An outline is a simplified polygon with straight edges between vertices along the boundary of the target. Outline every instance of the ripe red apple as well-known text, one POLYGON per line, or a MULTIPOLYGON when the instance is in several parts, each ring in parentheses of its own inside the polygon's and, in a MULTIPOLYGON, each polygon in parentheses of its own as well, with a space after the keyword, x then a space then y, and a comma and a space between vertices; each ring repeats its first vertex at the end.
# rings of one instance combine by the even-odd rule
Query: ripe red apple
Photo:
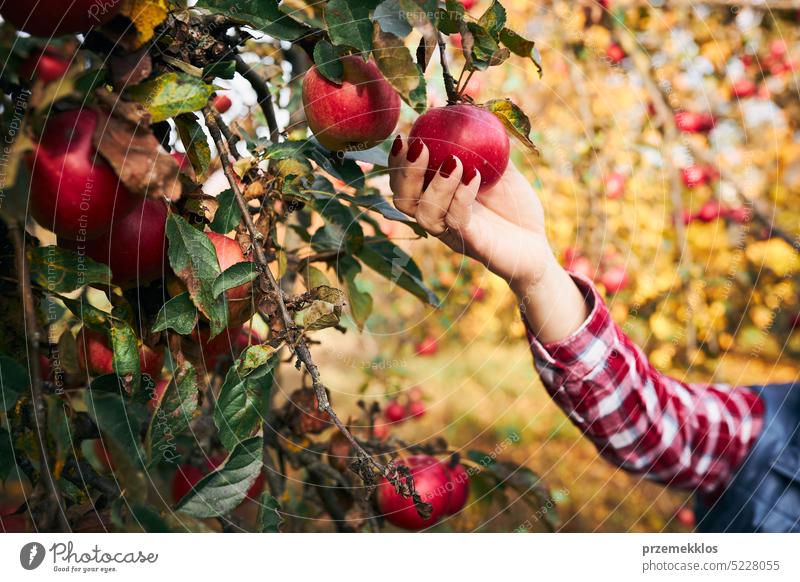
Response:
POLYGON ((421 356, 430 356, 435 354, 438 350, 438 340, 433 337, 429 337, 420 342, 416 347, 416 353, 421 356))
POLYGON ((26 533, 28 530, 28 526, 27 519, 28 513, 27 511, 19 514, 15 514, 17 507, 10 505, 2 505, 0 508, 0 533, 26 533))
POLYGON ((384 416, 388 422, 395 423, 403 421, 406 417, 406 412, 404 407, 396 400, 391 400, 384 409, 384 416))
POLYGON ((28 2, 5 0, 0 8, 0 15, 17 29, 36 36, 46 37, 57 36, 69 33, 84 33, 107 22, 119 12, 123 2, 110 0, 35 0, 28 2))
POLYGON ((124 216, 141 199, 128 191, 120 182, 110 165, 98 155, 92 142, 92 137, 98 122, 98 113, 87 108, 73 110, 57 114, 48 120, 35 153, 27 159, 32 169, 29 202, 31 214, 40 225, 53 231, 61 238, 73 240, 88 240, 96 238, 108 232, 115 217, 124 216))
POLYGON ((687 188, 691 188, 710 183, 711 177, 705 167, 694 164, 689 166, 688 166, 681 169, 681 176, 684 184, 687 188))
POLYGON ((365 62, 361 57, 348 56, 341 59, 344 70, 342 84, 338 85, 321 75, 315 65, 305 74, 302 87, 302 98, 309 127, 319 142, 329 150, 338 151, 357 151, 373 147, 387 138, 397 125, 400 112, 400 97, 372 61, 365 62))
POLYGON ((595 276, 595 269, 591 261, 587 257, 579 256, 567 263, 565 267, 567 270, 590 280, 595 276))
MULTIPOLYGON (((83 371, 95 376, 113 373, 113 352, 109 344, 108 337, 104 334, 83 327, 76 337, 78 356, 78 364, 83 371)), ((142 344, 139 349, 140 363, 141 372, 148 375, 152 378, 159 378, 164 364, 164 356, 162 352, 154 350, 148 346, 142 344)))
POLYGON ((740 99, 752 97, 757 93, 758 89, 757 85, 751 79, 743 78, 733 83, 731 87, 731 94, 733 98, 738 98, 740 99))
POLYGON ((449 37, 452 46, 458 49, 461 49, 463 45, 462 44, 462 37, 460 33, 450 34, 449 37))
POLYGON ((685 507, 681 507, 676 514, 676 518, 679 523, 684 526, 690 528, 694 528, 696 524, 695 521, 695 515, 692 509, 685 507))
POLYGON ((419 386, 415 386, 410 388, 407 394, 410 401, 417 401, 422 399, 424 395, 423 390, 419 386))
POLYGON ((464 7, 467 11, 473 8, 476 2, 476 0, 458 0, 464 7))
POLYGON ((446 515, 453 515, 461 511, 466 504, 469 494, 469 475, 465 467, 461 464, 457 464, 453 467, 448 461, 442 463, 446 470, 449 478, 448 485, 450 492, 449 502, 446 511, 446 515))
POLYGON ((70 60, 53 47, 46 47, 43 49, 32 52, 23 63, 19 72, 22 79, 28 81, 39 80, 46 84, 59 80, 64 77, 70 67, 70 60))
POLYGON ((710 131, 714 126, 716 122, 714 116, 709 113, 700 113, 684 111, 680 111, 675 114, 675 122, 678 129, 683 132, 692 133, 698 133, 710 131))
POLYGON ((151 199, 146 199, 112 224, 110 231, 96 240, 83 243, 75 241, 65 241, 65 246, 79 252, 83 252, 96 261, 107 264, 111 268, 114 282, 122 287, 141 286, 163 276, 166 269, 166 222, 169 211, 163 201, 151 199))
POLYGON ((221 114, 225 113, 229 110, 232 105, 232 101, 230 97, 224 94, 220 94, 215 97, 213 101, 213 106, 216 111, 221 114))
POLYGON ((709 223, 719 218, 723 212, 721 205, 715 200, 709 200, 704 203, 696 214, 696 218, 702 222, 709 223))
POLYGON ((185 153, 174 151, 169 155, 177 162, 179 167, 179 171, 184 172, 191 169, 191 165, 187 155, 185 153))
POLYGON ((409 134, 409 144, 419 138, 428 147, 429 157, 424 186, 428 185, 444 162, 452 156, 459 158, 463 165, 464 170, 462 182, 467 183, 475 176, 475 170, 479 171, 481 176, 481 190, 486 191, 499 181, 508 166, 510 145, 508 136, 502 122, 493 114, 487 110, 471 104, 458 104, 431 109, 422 115, 415 121, 409 134))
POLYGON ((626 183, 626 177, 622 174, 618 172, 611 172, 605 179, 605 184, 606 196, 610 199, 618 199, 624 194, 626 183))
POLYGON ((390 482, 384 478, 379 483, 377 491, 377 504, 380 511, 389 522, 404 529, 416 531, 433 525, 445 514, 450 504, 450 492, 448 488, 449 475, 447 469, 435 458, 423 455, 409 457, 397 464, 407 466, 414 479, 415 488, 424 502, 430 503, 433 507, 429 519, 424 519, 418 515, 412 499, 404 497, 398 493, 390 482))
MULTIPOLYGON (((202 468, 187 463, 179 467, 173 477, 171 490, 173 501, 176 503, 192 490, 195 485, 205 476, 220 466, 225 461, 225 457, 221 455, 214 455, 210 458, 204 459, 202 468)), ((247 497, 252 500, 257 500, 263 490, 265 481, 263 473, 260 473, 254 482, 248 490, 247 497)))
POLYGON ((411 401, 408 405, 405 414, 406 418, 418 418, 423 416, 426 412, 426 408, 423 402, 419 401, 411 401))
POLYGON ((606 55, 610 62, 614 64, 617 64, 623 61, 627 55, 622 47, 616 43, 612 43, 607 47, 606 55))
POLYGON ((626 288, 629 283, 629 278, 626 270, 624 266, 612 266, 602 273, 599 281, 609 293, 616 293, 626 288))
POLYGON ((749 208, 745 206, 737 206, 739 207, 730 208, 725 212, 725 216, 734 223, 743 224, 749 221, 751 216, 749 208))
POLYGON ((389 428, 388 424, 382 423, 377 423, 372 428, 372 433, 375 438, 379 440, 384 440, 388 438, 389 434, 389 428))
MULTIPOLYGON (((214 245, 221 271, 225 270, 235 264, 250 260, 245 257, 239 244, 236 240, 223 235, 212 232, 205 233, 214 245)), ((228 290, 225 294, 229 309, 229 322, 233 325, 242 323, 250 317, 246 317, 250 312, 250 297, 252 289, 252 283, 247 283, 228 290)))
POLYGON ((785 41, 781 39, 775 39, 770 43, 769 52, 770 56, 776 59, 780 59, 786 56, 788 51, 788 47, 785 41))
POLYGON ((472 299, 477 302, 480 302, 484 300, 486 296, 486 292, 484 288, 477 285, 473 287, 471 295, 472 299))

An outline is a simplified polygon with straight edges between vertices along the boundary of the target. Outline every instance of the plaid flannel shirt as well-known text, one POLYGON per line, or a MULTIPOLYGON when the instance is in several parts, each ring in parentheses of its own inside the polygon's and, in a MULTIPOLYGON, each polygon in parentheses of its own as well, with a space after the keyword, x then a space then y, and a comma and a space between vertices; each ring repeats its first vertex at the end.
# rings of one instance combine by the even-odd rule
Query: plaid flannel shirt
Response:
POLYGON ((539 343, 529 328, 528 336, 536 367, 549 394, 570 418, 595 445, 604 457, 620 467, 666 485, 712 492, 727 484, 761 431, 764 406, 760 398, 752 390, 717 384, 689 384, 664 375, 652 366, 643 351, 632 342, 613 321, 603 300, 590 282, 573 275, 590 308, 590 315, 577 331, 562 341, 546 344, 539 343))

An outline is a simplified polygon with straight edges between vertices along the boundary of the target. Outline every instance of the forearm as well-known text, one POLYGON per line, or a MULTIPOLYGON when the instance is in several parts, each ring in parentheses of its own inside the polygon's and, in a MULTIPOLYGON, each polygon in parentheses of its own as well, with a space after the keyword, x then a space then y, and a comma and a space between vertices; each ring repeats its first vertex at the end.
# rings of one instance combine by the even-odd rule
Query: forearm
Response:
POLYGON ((540 343, 546 344, 563 340, 576 331, 587 318, 589 313, 585 298, 567 271, 553 258, 548 260, 538 280, 530 283, 521 277, 516 285, 512 280, 511 286, 518 298, 521 311, 529 328, 540 343))

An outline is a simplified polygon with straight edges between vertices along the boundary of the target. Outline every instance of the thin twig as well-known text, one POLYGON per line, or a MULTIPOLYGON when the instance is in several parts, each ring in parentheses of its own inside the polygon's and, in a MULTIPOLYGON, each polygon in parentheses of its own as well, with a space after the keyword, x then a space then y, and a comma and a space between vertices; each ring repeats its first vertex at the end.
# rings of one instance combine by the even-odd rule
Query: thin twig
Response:
POLYGON ((51 531, 54 526, 63 532, 70 531, 58 486, 50 465, 50 453, 46 437, 47 426, 46 411, 43 396, 43 387, 39 354, 39 346, 41 335, 37 324, 35 304, 29 276, 24 240, 21 226, 16 221, 9 223, 9 232, 15 248, 20 293, 22 300, 25 332, 28 347, 27 352, 29 365, 31 388, 31 401, 40 458, 40 481, 47 496, 47 509, 44 513, 43 531, 51 531))
POLYGON ((241 157, 236 147, 240 137, 237 137, 223 121, 221 115, 217 111, 212 109, 212 113, 214 116, 216 121, 228 144, 231 155, 237 160, 241 157))
POLYGON ((437 33, 439 51, 440 55, 440 61, 445 89, 447 96, 448 104, 453 104, 457 102, 458 98, 455 81, 449 69, 446 54, 446 47, 442 33, 437 33))
MULTIPOLYGON (((423 515, 430 513, 430 505, 422 501, 413 487, 413 479, 407 476, 402 480, 398 475, 398 471, 392 464, 384 465, 373 458, 352 435, 332 407, 318 369, 311 354, 304 336, 295 323, 288 311, 283 293, 269 266, 269 262, 262 244, 263 237, 257 230, 251 217, 228 156, 227 145, 211 111, 205 107, 204 116, 211 135, 219 152, 223 170, 240 208, 245 226, 252 240, 256 266, 275 299, 285 328, 286 343, 292 350, 298 361, 298 367, 303 364, 310 375, 317 399, 319 412, 327 412, 331 420, 350 443, 356 452, 357 458, 364 464, 372 467, 380 475, 389 480, 396 489, 408 497, 413 498, 418 511, 423 515)), ((374 476, 362 471, 359 475, 371 484, 374 476)))
POLYGON ((270 134, 270 139, 272 143, 278 143, 280 135, 275 114, 272 96, 267 83, 253 68, 241 58, 243 57, 236 55, 236 69, 250 84, 256 93, 259 105, 264 113, 268 126, 270 134))

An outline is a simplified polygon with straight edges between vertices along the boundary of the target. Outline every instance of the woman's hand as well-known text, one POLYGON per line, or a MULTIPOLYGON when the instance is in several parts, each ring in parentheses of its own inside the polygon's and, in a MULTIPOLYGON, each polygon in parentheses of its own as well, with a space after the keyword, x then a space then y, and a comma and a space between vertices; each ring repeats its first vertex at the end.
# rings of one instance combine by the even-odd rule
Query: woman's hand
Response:
POLYGON ((514 165, 510 164, 500 181, 489 191, 478 194, 480 175, 475 175, 466 185, 462 183, 463 167, 460 160, 455 157, 445 163, 424 192, 422 191, 424 175, 428 162, 428 150, 420 140, 410 145, 399 136, 395 140, 389 160, 391 189, 394 193, 394 203, 399 210, 416 219, 420 225, 454 250, 465 254, 481 262, 493 272, 507 281, 517 293, 523 292, 540 281, 544 273, 555 261, 544 232, 544 218, 542 205, 530 186, 514 165))
POLYGON ((511 163, 499 182, 488 191, 478 194, 480 175, 476 175, 466 184, 462 183, 463 167, 460 160, 454 157, 446 161, 423 192, 423 183, 429 155, 426 145, 417 140, 410 144, 399 136, 395 139, 389 159, 390 183, 396 208, 417 220, 424 229, 454 250, 476 259, 493 272, 507 281, 522 303, 527 319, 541 341, 547 342, 561 339, 576 329, 586 317, 586 307, 582 296, 569 276, 556 261, 545 234, 543 207, 527 180, 511 163), (552 308, 555 302, 559 303, 559 309, 552 308))

